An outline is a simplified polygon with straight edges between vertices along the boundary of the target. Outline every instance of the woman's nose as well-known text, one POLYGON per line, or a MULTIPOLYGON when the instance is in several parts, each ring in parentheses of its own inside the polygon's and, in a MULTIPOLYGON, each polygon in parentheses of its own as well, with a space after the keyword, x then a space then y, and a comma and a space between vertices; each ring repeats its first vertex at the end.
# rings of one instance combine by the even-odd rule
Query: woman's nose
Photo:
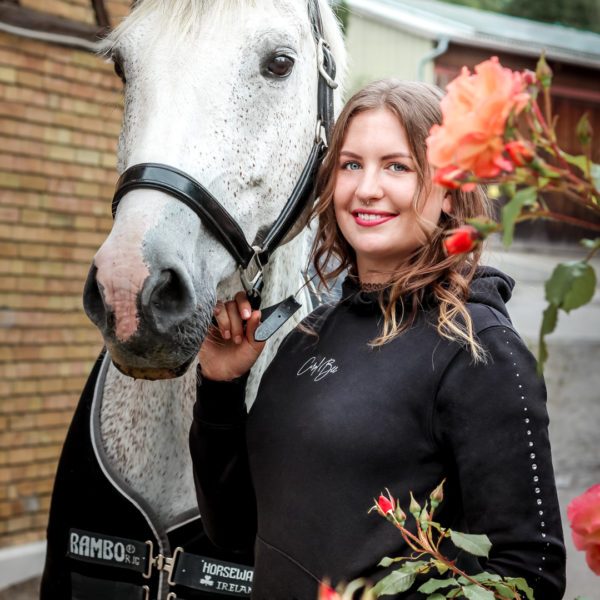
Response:
POLYGON ((356 189, 356 196, 359 201, 376 200, 383 197, 383 190, 378 171, 374 170, 365 170, 356 189))

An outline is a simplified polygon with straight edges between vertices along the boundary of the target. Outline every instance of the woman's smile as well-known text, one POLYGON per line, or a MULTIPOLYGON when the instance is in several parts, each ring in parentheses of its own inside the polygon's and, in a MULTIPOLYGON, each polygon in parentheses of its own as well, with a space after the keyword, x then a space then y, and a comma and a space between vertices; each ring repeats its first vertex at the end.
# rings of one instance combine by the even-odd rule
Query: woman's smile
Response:
POLYGON ((361 208, 354 211, 352 213, 357 224, 363 227, 373 227, 385 223, 399 215, 396 214, 371 210, 361 208))

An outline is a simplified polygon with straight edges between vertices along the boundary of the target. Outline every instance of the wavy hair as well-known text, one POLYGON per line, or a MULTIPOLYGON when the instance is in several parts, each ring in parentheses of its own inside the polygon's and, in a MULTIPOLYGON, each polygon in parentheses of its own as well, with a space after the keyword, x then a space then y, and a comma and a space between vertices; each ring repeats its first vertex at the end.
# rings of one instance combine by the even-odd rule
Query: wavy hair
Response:
POLYGON ((348 101, 335 124, 328 152, 318 174, 316 188, 317 201, 313 210, 318 222, 311 256, 318 278, 325 287, 345 271, 358 279, 356 257, 353 249, 343 236, 335 218, 333 200, 339 166, 339 156, 352 118, 363 111, 384 108, 393 113, 404 128, 415 166, 417 184, 412 209, 426 241, 411 254, 390 276, 390 284, 380 293, 379 302, 384 318, 380 335, 370 342, 374 347, 388 342, 414 323, 420 307, 433 301, 439 308, 437 328, 440 336, 461 342, 469 349, 474 360, 481 361, 486 357, 474 334, 471 319, 465 307, 470 283, 482 251, 478 246, 472 253, 447 257, 443 244, 444 237, 452 230, 464 224, 467 218, 488 216, 490 211, 489 202, 483 189, 479 186, 469 193, 458 189, 448 190, 452 203, 451 214, 442 213, 435 229, 420 214, 432 188, 432 169, 427 160, 426 138, 432 125, 441 122, 440 100, 444 95, 438 87, 418 82, 387 79, 373 82, 364 87, 348 101))

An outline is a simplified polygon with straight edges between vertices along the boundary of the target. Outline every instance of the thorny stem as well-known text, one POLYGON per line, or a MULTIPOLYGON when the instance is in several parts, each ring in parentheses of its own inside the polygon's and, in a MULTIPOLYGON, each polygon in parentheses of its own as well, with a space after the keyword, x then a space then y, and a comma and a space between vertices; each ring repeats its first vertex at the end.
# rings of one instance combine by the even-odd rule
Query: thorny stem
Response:
POLYGON ((578 226, 600 232, 600 225, 565 215, 561 213, 557 213, 547 210, 532 212, 527 214, 518 216, 515 220, 515 222, 521 222, 527 220, 539 218, 550 219, 550 220, 566 222, 572 225, 578 226))
POLYGON ((542 115, 538 104, 534 101, 532 104, 533 109, 545 135, 549 142, 551 148, 554 153, 567 171, 567 172, 571 173, 570 167, 563 157, 561 155, 556 143, 554 134, 548 127, 548 125, 542 115))
POLYGON ((487 591, 492 591, 495 597, 501 600, 512 600, 497 592, 491 590, 483 584, 477 581, 470 576, 459 568, 455 566, 454 562, 447 559, 441 553, 437 552, 431 552, 432 556, 436 559, 444 564, 452 571, 457 575, 463 577, 473 584, 487 591))
POLYGON ((583 260, 585 263, 589 262, 594 255, 600 248, 600 246, 595 246, 597 247, 593 248, 583 260))
POLYGON ((425 554, 429 554, 435 559, 446 566, 450 570, 457 575, 463 577, 471 583, 487 591, 492 591, 498 600, 514 600, 490 589, 483 584, 477 581, 459 568, 455 566, 454 561, 449 561, 439 550, 440 543, 445 536, 446 529, 440 535, 437 544, 431 540, 431 545, 427 539, 422 539, 423 530, 417 520, 417 529, 419 537, 416 536, 402 526, 396 525, 407 544, 415 551, 419 553, 417 557, 425 554), (415 542, 421 545, 421 549, 415 546, 415 542))
MULTIPOLYGON (((546 123, 551 125, 552 121, 551 106, 550 92, 549 88, 545 87, 544 90, 544 98, 546 118, 546 123)), ((556 136, 553 128, 550 130, 552 138, 551 138, 554 143, 557 137, 556 136)))

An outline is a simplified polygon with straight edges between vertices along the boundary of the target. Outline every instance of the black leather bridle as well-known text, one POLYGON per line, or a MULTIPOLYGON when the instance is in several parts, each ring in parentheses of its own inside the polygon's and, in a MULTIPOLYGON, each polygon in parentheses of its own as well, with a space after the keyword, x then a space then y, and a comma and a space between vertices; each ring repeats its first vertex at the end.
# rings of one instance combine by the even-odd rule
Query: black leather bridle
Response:
POLYGON ((187 174, 171 166, 157 163, 140 163, 129 168, 119 177, 113 199, 112 212, 114 218, 120 199, 132 189, 147 188, 162 191, 181 201, 193 210, 229 252, 239 265, 241 281, 254 308, 259 307, 262 287, 262 272, 272 253, 279 245, 292 228, 304 210, 313 192, 316 173, 325 153, 333 124, 333 91, 337 86, 335 61, 324 39, 322 21, 317 0, 309 0, 308 10, 316 43, 319 78, 318 83, 318 111, 315 136, 308 160, 295 186, 282 211, 259 245, 250 245, 239 225, 218 200, 200 183, 187 174))

